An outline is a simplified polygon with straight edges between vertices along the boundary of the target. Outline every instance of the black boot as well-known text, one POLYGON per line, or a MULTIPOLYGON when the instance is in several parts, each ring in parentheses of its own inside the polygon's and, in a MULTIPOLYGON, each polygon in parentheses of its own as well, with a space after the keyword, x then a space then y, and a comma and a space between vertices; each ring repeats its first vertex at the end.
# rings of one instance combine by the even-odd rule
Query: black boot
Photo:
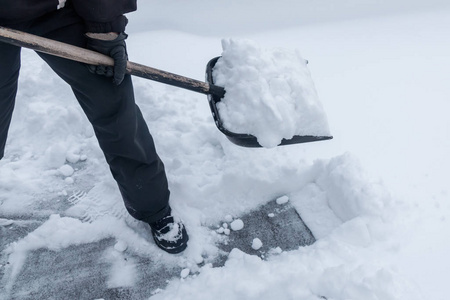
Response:
POLYGON ((151 229, 154 240, 157 246, 163 250, 169 253, 174 254, 179 253, 185 250, 187 246, 187 243, 189 238, 186 230, 184 224, 180 221, 176 222, 170 211, 166 216, 165 216, 159 220, 150 224, 151 229))

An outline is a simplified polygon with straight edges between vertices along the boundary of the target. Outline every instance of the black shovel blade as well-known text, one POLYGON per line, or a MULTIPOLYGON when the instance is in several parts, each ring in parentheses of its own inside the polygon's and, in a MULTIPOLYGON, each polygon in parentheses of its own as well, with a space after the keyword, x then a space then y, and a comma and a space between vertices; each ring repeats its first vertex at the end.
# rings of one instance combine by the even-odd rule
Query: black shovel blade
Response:
MULTIPOLYGON (((221 96, 213 94, 207 94, 209 104, 215 123, 217 127, 222 133, 226 135, 229 140, 233 143, 240 146, 247 147, 262 147, 258 142, 256 137, 250 134, 237 133, 229 131, 223 126, 223 122, 221 118, 217 107, 217 103, 221 101, 221 96)), ((278 146, 295 144, 327 140, 334 138, 331 136, 323 136, 301 135, 296 135, 289 139, 282 139, 281 143, 278 146)), ((208 62, 206 69, 206 80, 210 85, 214 85, 213 77, 212 75, 213 69, 216 63, 220 57, 215 57, 208 62)))

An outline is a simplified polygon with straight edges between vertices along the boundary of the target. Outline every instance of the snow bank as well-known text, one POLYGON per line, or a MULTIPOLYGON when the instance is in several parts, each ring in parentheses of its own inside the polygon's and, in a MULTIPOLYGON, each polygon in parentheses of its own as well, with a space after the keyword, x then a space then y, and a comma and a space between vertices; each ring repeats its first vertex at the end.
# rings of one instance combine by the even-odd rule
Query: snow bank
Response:
MULTIPOLYGON (((348 153, 328 160, 319 160, 308 166, 303 166, 303 172, 291 175, 298 184, 289 194, 279 198, 286 199, 294 206, 318 240, 315 244, 290 252, 274 249, 266 262, 256 256, 246 254, 237 249, 233 250, 223 268, 212 268, 207 265, 199 270, 198 276, 188 277, 185 281, 173 280, 167 289, 152 297, 152 299, 209 299, 215 295, 220 295, 224 299, 319 299, 320 295, 332 299, 421 299, 420 293, 415 286, 380 257, 387 257, 390 250, 399 246, 389 233, 394 228, 398 211, 393 204, 391 196, 381 183, 370 178, 362 168, 357 158, 348 153)), ((254 249, 260 248, 260 242, 255 235, 253 242, 254 249)), ((279 181, 288 180, 287 169, 283 166, 285 176, 279 181)))
POLYGON ((330 135, 326 116, 317 95, 306 61, 297 52, 280 49, 270 50, 264 49, 255 42, 250 40, 231 40, 222 40, 223 53, 213 69, 214 84, 225 87, 226 93, 222 101, 217 105, 225 128, 232 132, 239 133, 246 133, 255 135, 261 145, 268 148, 277 146, 283 138, 289 139, 296 135, 304 135, 325 136, 330 135))
MULTIPOLYGON (((397 273, 391 270, 374 266, 357 267, 349 262, 338 258, 331 262, 327 262, 330 266, 326 269, 320 255, 332 255, 328 251, 318 248, 307 252, 299 250, 289 254, 285 253, 272 257, 269 261, 264 262, 256 256, 252 256, 235 249, 231 254, 224 268, 215 268, 205 267, 196 278, 189 278, 185 281, 173 280, 167 290, 150 298, 154 300, 173 299, 195 299, 204 300, 216 297, 220 299, 245 299, 254 300, 293 299, 318 300, 325 294, 329 300, 336 299, 371 299, 375 300, 418 299, 415 288, 404 279, 400 279, 397 273)), ((339 247, 335 251, 346 251, 345 247, 339 247)))

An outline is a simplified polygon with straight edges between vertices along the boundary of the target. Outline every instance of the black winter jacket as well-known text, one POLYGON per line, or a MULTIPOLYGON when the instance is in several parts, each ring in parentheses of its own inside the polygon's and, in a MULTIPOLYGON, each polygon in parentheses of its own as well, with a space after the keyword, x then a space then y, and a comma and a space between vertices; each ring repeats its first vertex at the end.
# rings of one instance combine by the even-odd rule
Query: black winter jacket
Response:
MULTIPOLYGON (((76 13, 83 19, 86 25, 86 31, 100 33, 113 31, 118 32, 124 31, 127 21, 123 14, 136 10, 136 0, 67 0, 66 6, 74 9, 76 13)), ((63 6, 66 1, 50 0, 0 0, 0 25, 6 26, 9 24, 16 24, 30 21, 61 9, 65 9, 63 6)))

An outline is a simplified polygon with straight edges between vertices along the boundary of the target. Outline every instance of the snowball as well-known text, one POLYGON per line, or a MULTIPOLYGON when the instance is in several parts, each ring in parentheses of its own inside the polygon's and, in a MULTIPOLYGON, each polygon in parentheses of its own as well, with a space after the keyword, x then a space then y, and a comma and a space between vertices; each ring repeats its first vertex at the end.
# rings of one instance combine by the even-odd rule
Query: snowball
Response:
POLYGON ((252 248, 255 250, 259 250, 262 246, 263 245, 260 239, 258 238, 254 238, 252 242, 252 248))
POLYGON ((194 257, 194 260, 196 264, 202 264, 204 262, 204 258, 200 255, 198 255, 194 257))
POLYGON ((73 184, 74 183, 74 179, 71 177, 66 177, 64 181, 68 184, 73 184))
POLYGON ((81 161, 83 161, 87 160, 87 156, 85 155, 81 155, 80 158, 81 161))
POLYGON ((68 177, 72 175, 73 175, 74 171, 74 169, 69 165, 65 165, 61 166, 58 170, 62 175, 68 177))
POLYGON ((220 228, 216 230, 216 232, 221 234, 225 232, 223 231, 226 230, 222 227, 220 227, 220 228))
POLYGON ((190 273, 190 269, 188 268, 186 268, 182 270, 180 274, 181 279, 182 278, 186 278, 190 273))
POLYGON ((233 221, 233 217, 230 215, 226 215, 225 217, 225 221, 231 223, 233 221))
POLYGON ((128 245, 123 241, 119 241, 114 245, 114 249, 119 252, 125 252, 128 247, 128 245))
POLYGON ((235 231, 236 231, 240 230, 244 228, 244 224, 242 220, 238 219, 234 221, 230 224, 232 230, 235 231))
POLYGON ((66 156, 66 160, 71 163, 77 163, 80 159, 80 155, 72 153, 67 153, 66 156))
POLYGON ((14 223, 14 221, 12 220, 0 218, 0 226, 8 226, 14 223))
POLYGON ((268 217, 273 218, 275 216, 274 213, 270 213, 269 212, 268 217))
POLYGON ((230 233, 230 229, 226 228, 228 229, 224 229, 224 233, 225 235, 229 235, 230 233))
POLYGON ((280 197, 276 199, 276 203, 280 205, 283 204, 287 203, 289 201, 289 197, 285 196, 281 196, 283 197, 280 197))
POLYGON ((289 139, 296 135, 330 136, 326 115, 318 98, 317 93, 305 60, 298 52, 279 49, 271 50, 263 49, 253 41, 242 39, 232 39, 230 40, 222 40, 223 51, 213 70, 214 83, 225 88, 226 92, 225 96, 217 105, 224 127, 230 131, 237 133, 246 133, 254 135, 262 146, 269 148, 277 146, 283 138, 289 139))
POLYGON ((281 254, 283 252, 281 248, 279 247, 277 247, 273 249, 272 248, 271 253, 277 254, 281 254))
POLYGON ((227 227, 228 229, 228 224, 227 223, 223 223, 222 227, 226 229, 227 227))

